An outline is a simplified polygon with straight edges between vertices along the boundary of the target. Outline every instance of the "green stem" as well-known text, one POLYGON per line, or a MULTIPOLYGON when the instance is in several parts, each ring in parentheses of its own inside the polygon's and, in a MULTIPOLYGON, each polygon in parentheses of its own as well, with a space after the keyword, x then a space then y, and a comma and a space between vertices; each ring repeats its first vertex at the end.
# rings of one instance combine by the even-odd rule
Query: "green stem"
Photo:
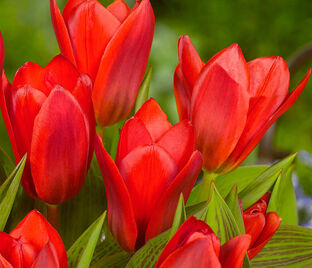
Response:
POLYGON ((197 199, 198 202, 208 201, 210 195, 211 183, 218 175, 219 174, 213 173, 209 173, 204 170, 203 169, 204 174, 201 182, 199 185, 199 189, 197 199))
POLYGON ((59 205, 56 205, 46 204, 47 214, 47 219, 50 224, 58 231, 59 231, 60 223, 60 212, 59 205))

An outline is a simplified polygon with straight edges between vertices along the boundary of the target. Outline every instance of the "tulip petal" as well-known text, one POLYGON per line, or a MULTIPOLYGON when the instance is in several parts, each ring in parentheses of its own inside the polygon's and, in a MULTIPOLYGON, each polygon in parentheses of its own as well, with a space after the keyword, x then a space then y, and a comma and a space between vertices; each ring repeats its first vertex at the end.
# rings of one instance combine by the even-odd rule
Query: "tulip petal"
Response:
POLYGON ((262 213, 254 212, 256 213, 245 214, 244 212, 244 216, 243 216, 245 228, 245 233, 250 235, 251 237, 251 241, 250 246, 252 247, 256 241, 259 237, 265 225, 265 215, 262 213))
MULTIPOLYGON (((0 242, 1 240, 0 247, 0 267, 2 268, 1 263, 1 258, 4 263, 6 262, 4 261, 10 262, 10 264, 14 267, 20 268, 21 266, 21 262, 20 258, 16 254, 16 249, 15 251, 16 245, 16 241, 8 234, 0 231, 0 242)), ((5 265, 4 268, 7 268, 5 265)))
POLYGON ((31 171, 38 196, 44 201, 52 204, 61 203, 71 198, 78 193, 84 182, 87 170, 87 162, 89 150, 89 140, 88 125, 86 125, 84 114, 80 106, 74 97, 69 92, 58 86, 52 92, 43 105, 38 115, 35 120, 31 146, 30 162, 31 164, 31 171))
POLYGON ((53 245, 49 241, 43 248, 40 252, 38 256, 35 261, 31 267, 32 268, 59 268, 61 267, 59 263, 56 251, 53 245))
POLYGON ((67 2, 65 6, 62 14, 65 22, 68 21, 70 14, 76 6, 77 6, 83 2, 87 1, 85 0, 71 0, 67 1, 67 2))
POLYGON ((171 226, 180 195, 183 192, 184 202, 186 202, 198 176, 201 170, 203 162, 201 154, 196 150, 192 155, 189 160, 185 166, 174 179, 173 181, 166 191, 160 196, 156 211, 153 211, 152 217, 150 218, 145 237, 146 241, 158 234, 167 229, 171 226))
POLYGON ((71 43, 68 31, 62 15, 56 3, 56 0, 50 0, 50 6, 51 18, 55 33, 58 44, 63 55, 69 59, 73 64, 76 64, 75 58, 73 52, 71 43))
POLYGON ((235 237, 225 243, 221 248, 220 257, 221 263, 223 268, 241 268, 243 264, 244 258, 247 252, 247 250, 250 244, 251 239, 249 235, 244 234, 235 237))
POLYGON ((97 1, 92 0, 90 1, 83 1, 75 5, 72 9, 65 21, 67 25, 74 53, 76 60, 77 66, 81 73, 86 73, 95 81, 99 65, 103 54, 108 43, 119 27, 121 22, 97 1))
POLYGON ((267 121, 263 126, 250 140, 244 147, 237 147, 232 153, 224 164, 220 169, 224 172, 228 172, 234 169, 239 166, 256 146, 259 142, 265 133, 274 122, 284 113, 290 108, 297 99, 305 87, 308 81, 311 74, 311 69, 309 69, 304 77, 293 91, 290 92, 285 100, 281 105, 275 112, 267 121))
POLYGON ((189 159, 194 150, 195 142, 195 136, 192 125, 186 121, 182 121, 175 125, 171 128, 165 133, 163 135, 157 143, 160 146, 167 151, 174 160, 179 170, 183 168, 189 159))
POLYGON ((139 5, 127 18, 116 33, 107 46, 104 54, 101 60, 97 77, 95 81, 93 92, 93 99, 96 117, 99 122, 104 126, 112 124, 127 117, 130 113, 135 102, 145 71, 152 42, 155 22, 153 11, 149 0, 143 0, 139 5))
POLYGON ((131 10, 126 3, 122 0, 115 0, 114 2, 107 7, 107 10, 113 14, 121 23, 127 18, 131 11, 131 10))
MULTIPOLYGON (((196 139, 196 148, 202 152, 204 159, 204 166, 207 171, 212 171, 217 169, 228 157, 235 147, 244 128, 247 116, 249 97, 247 93, 247 84, 240 84, 231 78, 232 74, 230 74, 221 66, 215 63, 208 73, 204 71, 201 73, 199 81, 195 87, 201 92, 193 107, 192 116, 192 120, 195 131, 196 139)), ((238 69, 244 70, 243 59, 242 62, 236 64, 238 69)))
POLYGON ((129 193, 116 165, 104 148, 101 138, 97 135, 95 139, 95 152, 102 174, 105 186, 108 206, 108 221, 110 229, 115 238, 122 248, 127 251, 134 251, 137 235, 137 228, 132 204, 129 193))
POLYGON ((4 257, 0 254, 0 268, 14 268, 4 257))
POLYGON ((171 125, 167 118, 166 114, 162 111, 158 103, 152 98, 148 99, 137 112, 133 117, 138 118, 142 121, 149 132, 151 136, 155 142, 166 132, 171 128, 171 125))
POLYGON ((138 147, 129 153, 120 163, 118 167, 121 175, 124 180, 130 195, 134 210, 138 231, 137 246, 142 246, 145 241, 145 232, 150 219, 151 215, 155 214, 156 206, 158 211, 159 207, 158 201, 160 195, 167 189, 179 171, 174 161, 166 151, 157 145, 150 145, 148 146, 144 146, 138 147))
POLYGON ((266 214, 266 223, 261 234, 259 238, 255 243, 253 247, 249 250, 248 251, 248 255, 250 259, 254 258, 261 250, 266 244, 273 236, 279 227, 282 219, 281 218, 277 213, 273 212, 270 212, 266 214))

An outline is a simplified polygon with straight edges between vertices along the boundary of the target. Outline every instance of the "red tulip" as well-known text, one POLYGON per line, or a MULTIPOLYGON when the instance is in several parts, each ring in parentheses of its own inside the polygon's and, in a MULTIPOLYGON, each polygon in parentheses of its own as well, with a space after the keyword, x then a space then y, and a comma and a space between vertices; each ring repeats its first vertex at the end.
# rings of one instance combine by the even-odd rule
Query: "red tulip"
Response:
POLYGON ((107 194, 108 208, 108 220, 111 231, 123 249, 131 252, 143 245, 146 241, 167 229, 171 226, 181 191, 186 201, 202 167, 202 157, 198 151, 194 152, 195 139, 192 127, 188 122, 183 121, 173 126, 168 122, 166 116, 154 99, 149 99, 134 116, 125 123, 121 131, 115 163, 104 148, 100 137, 98 136, 95 142, 95 151, 102 173, 107 194))
POLYGON ((90 79, 85 75, 80 75, 74 66, 65 57, 58 55, 44 68, 32 62, 28 62, 19 69, 10 85, 1 69, 2 76, 0 91, 0 107, 13 149, 17 163, 26 152, 28 156, 23 176, 22 184, 27 193, 31 196, 52 204, 62 203, 76 195, 82 186, 93 154, 93 146, 95 131, 95 124, 91 96, 92 84, 90 79))
POLYGON ((204 167, 208 172, 221 173, 229 172, 239 166, 258 143, 266 131, 274 122, 280 116, 294 103, 306 85, 311 73, 310 69, 294 91, 289 93, 289 71, 286 62, 280 57, 269 57, 259 58, 247 63, 238 45, 234 44, 218 53, 205 64, 203 63, 192 44, 188 36, 182 36, 179 41, 179 63, 174 74, 174 85, 176 101, 180 119, 187 119, 191 121, 194 127, 196 136, 196 148, 203 153, 204 161, 204 167))
POLYGON ((268 200, 269 200, 269 194, 265 194, 259 201, 243 212, 243 217, 245 228, 246 234, 251 234, 251 242, 250 247, 248 251, 248 255, 250 259, 254 258, 261 250, 272 237, 275 233, 279 227, 282 219, 278 214, 274 212, 270 212, 266 213, 268 200))
POLYGON ((194 267, 199 268, 204 268, 211 267, 216 268, 220 267, 227 268, 238 268, 242 267, 244 258, 250 243, 250 235, 240 235, 228 241, 222 247, 219 240, 213 231, 206 223, 192 216, 182 224, 176 233, 168 243, 162 252, 156 264, 155 268, 190 268, 194 267))
POLYGON ((33 210, 18 224, 16 228, 12 230, 10 234, 0 232, 0 268, 41 268, 43 267, 48 268, 68 268, 66 251, 62 241, 58 233, 37 210, 33 210))
POLYGON ((113 124, 125 118, 131 113, 146 67, 153 37, 155 21, 153 11, 149 0, 137 1, 136 5, 131 10, 123 0, 116 0, 105 9, 97 0, 68 0, 62 15, 56 4, 56 0, 50 0, 52 21, 61 52, 76 65, 80 72, 88 74, 92 79, 94 86, 92 94, 96 118, 99 123, 104 126, 113 124))

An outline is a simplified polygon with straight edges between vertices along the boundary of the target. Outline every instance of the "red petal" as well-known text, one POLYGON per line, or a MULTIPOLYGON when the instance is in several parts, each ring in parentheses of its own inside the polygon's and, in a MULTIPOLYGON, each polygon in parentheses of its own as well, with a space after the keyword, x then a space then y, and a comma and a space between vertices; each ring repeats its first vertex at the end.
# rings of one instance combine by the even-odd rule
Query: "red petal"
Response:
POLYGON ((126 3, 122 0, 115 0, 114 2, 107 7, 107 10, 113 14, 121 23, 127 18, 131 11, 131 10, 126 3))
POLYGON ((161 195, 159 194, 157 207, 157 211, 153 211, 152 217, 150 218, 148 226, 145 237, 146 241, 164 231, 170 227, 172 223, 180 195, 182 193, 183 193, 185 204, 187 200, 197 178, 201 170, 203 162, 201 155, 198 151, 194 152, 189 160, 185 166, 175 178, 171 184, 165 192, 161 195))
POLYGON ((61 203, 75 196, 83 185, 87 170, 87 165, 89 149, 89 138, 88 127, 86 124, 84 114, 80 106, 73 96, 67 91, 60 87, 56 87, 43 105, 35 121, 31 147, 30 161, 33 178, 37 193, 40 199, 46 202, 53 204, 61 203))
POLYGON ((181 70, 188 84, 189 89, 191 90, 190 95, 192 95, 192 90, 199 75, 204 65, 193 45, 189 37, 190 36, 185 35, 181 37, 180 37, 178 46, 179 48, 179 61, 181 70))
POLYGON ((82 3, 86 1, 87 0, 68 0, 64 8, 63 12, 62 16, 63 14, 64 21, 68 21, 68 19, 70 15, 70 14, 76 6, 77 6, 82 3))
POLYGON ((148 99, 137 112, 133 117, 138 118, 142 121, 149 132, 151 136, 155 142, 167 131, 171 128, 171 125, 167 118, 166 114, 162 111, 158 103, 152 98, 148 99))
POLYGON ((137 147, 141 145, 145 145, 152 144, 153 140, 150 134, 142 121, 138 118, 132 118, 128 120, 127 120, 124 125, 121 131, 117 150, 116 160, 115 161, 118 166, 120 162, 126 155, 127 155, 137 147))
POLYGON ((145 71, 152 42, 155 22, 153 11, 149 0, 143 0, 137 8, 126 19, 109 43, 102 58, 97 77, 95 81, 93 93, 93 99, 95 110, 96 118, 103 126, 110 125, 125 118, 130 114, 136 99, 145 71))
POLYGON ((78 71, 72 63, 62 55, 56 55, 51 61, 44 69, 45 75, 44 80, 45 78, 45 84, 48 91, 49 92, 57 85, 59 85, 66 89, 70 91, 73 91, 76 86, 78 78, 80 77, 80 75, 78 71))
POLYGON ((256 146, 270 126, 284 113, 290 108, 297 99, 305 87, 308 81, 311 74, 311 69, 309 69, 304 77, 293 91, 289 93, 287 98, 283 103, 268 120, 258 132, 250 139, 249 143, 243 147, 237 147, 230 156, 222 168, 223 172, 228 172, 234 169, 239 166, 256 146))
POLYGON ((266 214, 266 222, 262 232, 259 238, 250 250, 248 250, 248 255, 250 259, 254 258, 261 250, 266 244, 273 236, 278 229, 280 225, 282 219, 281 218, 277 213, 273 212, 270 212, 266 214))
POLYGON ((120 163, 118 167, 121 175, 124 180, 130 195, 133 206, 137 224, 138 232, 137 246, 142 246, 144 243, 145 232, 149 221, 152 214, 154 214, 157 206, 157 210, 159 209, 158 202, 160 196, 169 186, 177 174, 178 170, 174 161, 167 152, 157 145, 146 146, 138 147, 127 155, 120 163))
MULTIPOLYGON (((205 70, 201 73, 199 81, 195 87, 199 91, 198 98, 195 102, 192 113, 192 121, 196 135, 196 148, 202 152, 204 159, 204 166, 207 171, 214 171, 226 160, 235 147, 244 128, 247 116, 249 98, 247 90, 249 84, 240 84, 231 78, 232 74, 227 72, 223 67, 215 63, 208 73, 205 70)), ((240 62, 234 62, 239 70, 244 73, 244 62, 242 57, 240 62)), ((229 55, 229 61, 233 60, 229 55)))
POLYGON ((31 267, 32 268, 59 268, 61 267, 58 260, 56 251, 53 245, 49 242, 43 247, 38 256, 31 267))
POLYGON ((179 170, 183 168, 189 159, 194 150, 195 141, 195 137, 192 125, 186 121, 181 121, 168 130, 160 139, 157 144, 167 151, 174 160, 179 170))
POLYGON ((0 268, 14 268, 4 257, 0 254, 0 268))
MULTIPOLYGON (((5 263, 5 261, 9 262, 11 263, 13 267, 20 268, 22 267, 21 262, 20 253, 19 253, 15 239, 6 233, 0 231, 0 267, 3 268, 1 265, 1 261, 5 263)), ((7 268, 7 266, 4 266, 4 268, 7 268)))
POLYGON ((251 241, 250 246, 252 247, 256 241, 259 237, 265 225, 265 215, 262 213, 255 212, 253 213, 251 212, 250 214, 244 213, 243 216, 245 228, 245 233, 250 235, 251 237, 251 241))
POLYGON ((112 37, 120 26, 119 20, 100 4, 98 1, 93 0, 91 1, 83 1, 75 5, 71 10, 71 11, 65 19, 72 44, 73 49, 76 60, 77 66, 81 73, 86 73, 95 81, 101 59, 107 45, 112 37))
POLYGON ((129 193, 116 165, 110 156, 105 150, 101 138, 97 134, 95 141, 95 151, 98 162, 100 166, 105 186, 108 206, 108 221, 110 229, 115 238, 124 250, 129 251, 134 251, 137 235, 137 228, 134 215, 134 212, 129 193))
POLYGON ((63 55, 69 59, 73 64, 75 64, 75 60, 69 35, 62 15, 56 3, 56 0, 50 0, 50 7, 52 23, 53 25, 57 41, 59 45, 61 51, 63 55))
POLYGON ((244 258, 247 252, 247 250, 250 244, 251 239, 249 235, 247 235, 243 234, 235 237, 228 241, 221 247, 220 258, 222 265, 223 268, 241 268, 243 264, 244 258))
POLYGON ((17 226, 14 230, 11 231, 10 235, 15 238, 18 239, 22 238, 22 241, 26 242, 33 245, 37 250, 43 248, 49 241, 53 245, 56 251, 60 265, 60 267, 65 268, 67 267, 67 257, 64 245, 58 233, 48 222, 37 210, 32 210, 17 226))

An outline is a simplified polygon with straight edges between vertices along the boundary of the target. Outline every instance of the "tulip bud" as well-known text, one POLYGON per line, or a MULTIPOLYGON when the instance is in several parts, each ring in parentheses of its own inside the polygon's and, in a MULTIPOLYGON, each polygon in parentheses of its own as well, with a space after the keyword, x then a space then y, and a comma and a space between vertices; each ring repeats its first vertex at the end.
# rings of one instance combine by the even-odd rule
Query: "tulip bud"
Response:
POLYGON ((0 267, 10 268, 17 267, 32 268, 51 267, 68 268, 66 251, 62 241, 58 233, 37 210, 32 210, 17 226, 17 227, 8 234, 0 231, 0 267))
POLYGON ((146 67, 153 37, 155 20, 152 8, 149 0, 138 1, 132 11, 123 0, 116 0, 106 8, 96 0, 83 0, 78 2, 74 0, 68 0, 62 15, 56 4, 56 0, 50 0, 52 21, 61 52, 76 66, 80 72, 88 74, 94 83, 94 87, 92 95, 96 118, 99 124, 103 126, 111 125, 127 117, 133 108, 146 67))

